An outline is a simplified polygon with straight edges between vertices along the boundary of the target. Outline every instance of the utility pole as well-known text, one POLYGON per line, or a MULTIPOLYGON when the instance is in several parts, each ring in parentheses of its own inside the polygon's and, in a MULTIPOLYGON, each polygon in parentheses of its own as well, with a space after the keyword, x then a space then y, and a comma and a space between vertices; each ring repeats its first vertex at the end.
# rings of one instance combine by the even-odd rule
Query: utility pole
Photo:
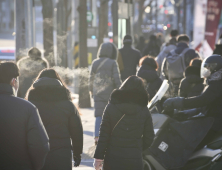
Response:
POLYGON ((113 0, 112 5, 112 13, 113 27, 113 40, 114 44, 118 47, 118 0, 113 0))
POLYGON ((158 0, 156 0, 156 4, 155 15, 155 23, 156 33, 158 31, 158 27, 157 29, 158 25, 158 0))
POLYGON ((186 34, 186 20, 187 16, 186 18, 187 10, 187 0, 183 0, 183 33, 186 34))
POLYGON ((15 3, 15 26, 16 36, 15 40, 16 44, 16 61, 17 61, 24 56, 28 55, 27 54, 26 47, 26 29, 25 10, 25 1, 23 0, 16 0, 15 3))
POLYGON ((43 23, 43 36, 44 52, 44 56, 48 61, 51 67, 55 65, 54 56, 54 49, 53 32, 53 5, 52 0, 41 0, 42 4, 43 23))
POLYGON ((79 81, 80 85, 79 86, 79 107, 82 108, 86 108, 91 107, 90 97, 88 89, 88 66, 87 47, 87 26, 88 28, 87 19, 87 5, 86 0, 79 0, 79 5, 78 9, 79 13, 79 64, 81 71, 80 70, 79 81))
MULTIPOLYGON (((99 16, 99 25, 98 40, 98 48, 102 42, 103 44, 103 38, 107 36, 108 34, 108 0, 100 0, 99 16)), ((94 17, 96 17, 95 15, 94 17)))
POLYGON ((180 4, 178 4, 176 5, 177 9, 177 29, 180 33, 180 4))

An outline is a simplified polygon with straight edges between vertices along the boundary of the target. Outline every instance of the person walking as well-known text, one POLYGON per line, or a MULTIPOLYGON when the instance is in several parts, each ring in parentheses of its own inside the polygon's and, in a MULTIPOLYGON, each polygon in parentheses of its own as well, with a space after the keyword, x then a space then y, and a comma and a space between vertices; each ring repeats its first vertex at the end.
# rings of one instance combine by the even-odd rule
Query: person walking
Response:
POLYGON ((50 151, 46 158, 45 164, 42 170, 72 170, 72 150, 73 152, 73 157, 75 162, 74 167, 78 167, 81 161, 81 155, 83 147, 83 132, 82 125, 79 113, 72 101, 70 91, 66 87, 60 77, 54 69, 45 69, 41 71, 29 90, 28 90, 26 98, 34 104, 35 104, 38 109, 44 125, 49 136, 50 142, 50 151))
POLYGON ((157 73, 158 65, 156 61, 151 57, 147 56, 146 56, 140 59, 140 67, 137 73, 137 77, 138 76, 145 80, 147 88, 146 89, 149 95, 149 100, 151 100, 155 95, 159 89, 162 84, 162 80, 159 77, 157 73))
POLYGON ((140 36, 139 39, 139 41, 136 47, 136 49, 140 51, 141 55, 146 45, 145 40, 143 36, 140 36))
POLYGON ((163 78, 160 73, 161 71, 161 69, 163 61, 170 52, 171 51, 175 49, 176 49, 177 43, 177 39, 176 39, 178 35, 178 31, 176 30, 172 30, 170 34, 171 38, 172 39, 168 40, 170 41, 162 45, 162 49, 158 56, 157 56, 156 60, 158 64, 159 68, 158 69, 158 73, 160 76, 162 80, 163 78))
POLYGON ((17 62, 21 74, 19 84, 20 87, 18 92, 18 96, 22 98, 24 98, 26 94, 27 91, 40 71, 46 68, 49 68, 49 65, 47 60, 43 57, 42 56, 41 52, 38 48, 34 47, 28 51, 28 56, 21 59, 17 62))
POLYGON ((130 35, 126 35, 123 40, 123 48, 119 49, 119 55, 117 60, 120 68, 120 72, 122 81, 123 81, 128 78, 128 77, 132 75, 136 75, 137 67, 139 65, 139 61, 141 57, 142 57, 140 52, 132 47, 132 43, 133 41, 131 36, 130 35))
POLYGON ((43 167, 47 153, 49 152, 49 141, 48 136, 42 123, 41 119, 35 106, 30 102, 15 96, 19 87, 18 79, 19 75, 19 70, 16 64, 11 62, 1 62, 0 65, 0 124, 0 170, 39 170, 43 167))
POLYGON ((95 123, 95 144, 97 144, 99 134, 99 130, 104 110, 108 102, 110 95, 114 89, 119 88, 122 82, 121 82, 118 64, 117 64, 116 60, 117 56, 117 50, 113 43, 104 43, 102 44, 101 44, 97 54, 97 58, 93 61, 90 73, 89 82, 89 90, 91 93, 94 99, 95 115, 96 118, 95 123))
POLYGON ((176 48, 176 49, 171 51, 164 60, 163 63, 161 73, 164 78, 170 81, 170 88, 171 96, 177 96, 180 82, 184 77, 183 73, 184 73, 185 70, 190 63, 192 59, 196 58, 200 58, 199 53, 194 50, 189 48, 189 42, 190 40, 188 36, 184 34, 178 36, 178 40, 177 38, 178 44, 176 48))
POLYGON ((103 117, 102 121, 98 143, 94 156, 94 166, 96 170, 99 170, 102 166, 102 162, 105 161, 103 166, 104 170, 143 170, 143 163, 142 152, 151 146, 154 138, 154 133, 151 115, 147 107, 148 101, 148 96, 142 79, 136 76, 131 76, 125 80, 119 89, 113 91, 110 98, 109 103, 106 107, 103 117))
POLYGON ((190 66, 187 67, 184 73, 185 77, 183 80, 182 78, 179 88, 178 96, 180 97, 184 97, 186 98, 188 97, 192 97, 199 96, 203 91, 205 87, 204 83, 204 79, 200 77, 200 72, 202 60, 200 59, 195 59, 191 60, 190 66))
POLYGON ((156 35, 152 35, 149 37, 149 41, 143 52, 143 56, 145 56, 149 55, 153 57, 157 57, 160 51, 160 47, 158 42, 157 39, 156 35))

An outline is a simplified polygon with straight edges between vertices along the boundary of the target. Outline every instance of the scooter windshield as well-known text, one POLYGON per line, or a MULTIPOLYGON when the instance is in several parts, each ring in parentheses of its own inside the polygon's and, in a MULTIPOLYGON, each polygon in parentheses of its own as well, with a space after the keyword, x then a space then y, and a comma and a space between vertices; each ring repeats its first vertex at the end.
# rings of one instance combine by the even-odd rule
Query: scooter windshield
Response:
POLYGON ((164 80, 160 88, 156 94, 148 104, 148 108, 150 109, 154 107, 157 103, 159 101, 160 101, 167 91, 169 87, 168 80, 164 80))

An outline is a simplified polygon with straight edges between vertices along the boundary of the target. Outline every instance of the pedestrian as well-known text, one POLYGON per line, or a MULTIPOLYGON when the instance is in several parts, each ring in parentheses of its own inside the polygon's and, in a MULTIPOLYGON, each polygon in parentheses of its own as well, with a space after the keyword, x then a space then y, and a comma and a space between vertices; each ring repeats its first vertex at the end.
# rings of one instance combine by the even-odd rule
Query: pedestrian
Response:
POLYGON ((146 89, 149 95, 149 100, 151 100, 155 95, 159 89, 162 84, 162 80, 159 77, 157 73, 158 65, 156 61, 152 58, 152 57, 146 56, 140 59, 140 67, 137 73, 137 77, 138 76, 145 80, 146 84, 146 89))
POLYGON ((143 52, 143 56, 145 56, 149 55, 155 58, 156 57, 157 57, 160 51, 160 47, 158 42, 157 39, 156 35, 152 35, 149 37, 149 41, 143 52))
POLYGON ((42 56, 41 52, 38 48, 34 47, 28 51, 28 56, 21 59, 17 62, 21 74, 19 83, 20 87, 18 92, 18 96, 22 98, 24 98, 26 94, 27 91, 40 71, 46 68, 49 68, 49 65, 47 60, 43 57, 42 56))
POLYGON ((188 97, 192 97, 199 96, 203 91, 205 87, 204 83, 204 79, 200 77, 200 72, 202 60, 200 59, 195 59, 191 60, 190 66, 187 67, 184 73, 185 78, 182 79, 179 88, 179 92, 178 96, 187 98, 188 97))
POLYGON ((126 79, 119 89, 113 91, 110 98, 109 103, 106 107, 104 113, 100 130, 100 134, 98 144, 94 156, 94 166, 96 170, 98 170, 102 167, 102 163, 104 159, 103 170, 143 170, 143 163, 142 152, 151 146, 154 138, 154 133, 151 115, 147 107, 148 101, 148 96, 142 79, 136 76, 131 76, 127 79, 126 79))
POLYGON ((139 41, 136 47, 136 49, 140 51, 141 55, 145 47, 146 46, 144 37, 142 36, 140 36, 139 41))
POLYGON ((83 132, 82 125, 79 113, 72 101, 70 92, 58 74, 54 69, 43 69, 39 74, 29 90, 28 90, 26 98, 34 104, 35 104, 38 109, 44 125, 49 136, 50 142, 50 151, 46 158, 45 165, 41 170, 56 170, 54 169, 63 170, 72 170, 72 150, 73 152, 73 157, 75 162, 74 167, 79 166, 81 159, 81 155, 83 147, 83 132))
POLYGON ((19 87, 18 79, 19 75, 19 70, 16 64, 11 62, 1 62, 0 65, 0 124, 0 170, 39 170, 43 167, 47 153, 49 152, 49 141, 48 136, 42 123, 41 119, 35 106, 30 102, 20 98, 16 98, 16 94, 19 87))
POLYGON ((132 75, 136 75, 137 67, 139 65, 139 61, 141 57, 141 53, 137 50, 133 48, 132 47, 132 43, 133 41, 131 36, 130 35, 126 35, 123 40, 123 48, 119 49, 118 64, 120 68, 120 72, 122 81, 123 81, 128 78, 128 77, 132 75))
POLYGON ((178 44, 175 50, 172 50, 166 57, 163 62, 161 73, 164 78, 165 79, 169 80, 171 87, 170 85, 171 96, 177 96, 180 82, 184 77, 183 72, 184 74, 184 72, 188 65, 189 66, 191 60, 195 58, 200 58, 199 53, 194 50, 190 48, 189 47, 189 42, 190 40, 188 36, 184 34, 178 36, 177 40, 178 44))
POLYGON ((99 134, 99 130, 104 110, 108 102, 110 95, 114 89, 118 88, 121 84, 119 69, 118 65, 116 61, 117 55, 117 50, 114 44, 107 42, 109 43, 105 43, 101 44, 97 54, 97 58, 93 61, 90 73, 89 84, 89 90, 91 93, 94 99, 95 115, 96 118, 95 123, 95 133, 94 135, 95 139, 95 143, 96 145, 98 140, 99 134))
MULTIPOLYGON (((159 76, 161 72, 162 63, 165 58, 170 52, 171 51, 175 49, 176 49, 177 41, 178 31, 176 30, 172 30, 170 33, 171 39, 169 40, 170 41, 162 45, 162 49, 158 56, 157 56, 156 60, 158 64, 159 68, 158 67, 158 72, 159 76)), ((161 78, 162 80, 163 78, 164 77, 160 76, 161 78)))
POLYGON ((213 54, 215 54, 222 55, 222 33, 219 39, 217 45, 216 43, 216 48, 214 50, 213 54))

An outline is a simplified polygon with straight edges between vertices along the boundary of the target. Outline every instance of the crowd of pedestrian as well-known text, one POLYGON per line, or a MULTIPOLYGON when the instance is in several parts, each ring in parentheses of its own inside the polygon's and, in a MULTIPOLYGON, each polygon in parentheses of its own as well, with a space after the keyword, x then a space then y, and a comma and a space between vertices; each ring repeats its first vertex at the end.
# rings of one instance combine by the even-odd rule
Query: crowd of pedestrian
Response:
MULTIPOLYGON (((220 89, 222 82, 222 35, 218 41, 213 55, 203 60, 198 52, 189 47, 190 41, 189 37, 184 34, 179 35, 177 29, 170 32, 171 39, 165 43, 161 42, 161 35, 151 35, 146 45, 145 38, 141 36, 135 50, 133 46, 133 40, 130 35, 126 35, 123 40, 123 47, 119 50, 112 42, 101 43, 97 53, 97 57, 92 63, 89 76, 89 91, 94 100, 95 129, 94 133, 96 149, 94 156, 94 169, 114 170, 123 169, 132 170, 143 170, 143 161, 142 152, 152 145, 154 138, 154 132, 151 115, 147 105, 161 87, 163 80, 167 79, 170 85, 168 98, 162 106, 166 109, 179 109, 182 116, 188 117, 202 112, 207 115, 215 118, 214 124, 204 141, 205 143, 212 135, 221 134, 221 110, 222 90, 220 89), (192 113, 188 111, 180 111, 184 108, 192 109, 192 113)), ((42 56, 40 50, 34 47, 29 50, 28 55, 16 63, 6 62, 0 62, 0 136, 0 169, 43 170, 52 170, 57 169, 72 170, 72 157, 75 162, 74 167, 80 166, 83 144, 83 132, 81 119, 77 107, 73 104, 71 94, 64 82, 55 70, 49 67, 47 60, 42 56)))

